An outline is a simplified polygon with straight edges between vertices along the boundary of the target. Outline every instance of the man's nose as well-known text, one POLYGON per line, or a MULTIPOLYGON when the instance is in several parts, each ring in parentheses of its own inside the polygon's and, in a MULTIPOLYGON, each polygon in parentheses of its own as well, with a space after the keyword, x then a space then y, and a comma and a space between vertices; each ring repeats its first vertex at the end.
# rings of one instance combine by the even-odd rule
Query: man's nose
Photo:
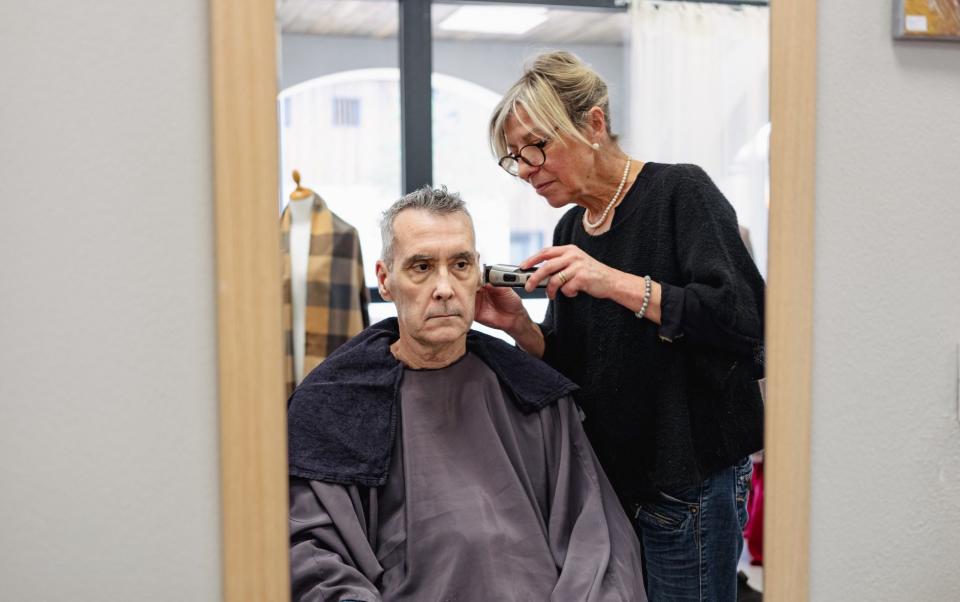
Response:
POLYGON ((434 300, 445 300, 451 298, 453 295, 453 289, 451 281, 451 275, 446 268, 441 268, 438 272, 433 294, 434 300))

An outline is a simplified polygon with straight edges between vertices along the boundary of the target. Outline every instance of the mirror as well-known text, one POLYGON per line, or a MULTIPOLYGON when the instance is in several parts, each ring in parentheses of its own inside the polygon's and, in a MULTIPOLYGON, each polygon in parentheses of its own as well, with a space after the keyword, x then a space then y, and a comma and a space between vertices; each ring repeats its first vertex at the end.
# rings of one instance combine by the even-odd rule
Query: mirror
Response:
MULTIPOLYGON (((551 241, 553 226, 565 209, 551 209, 526 185, 498 171, 486 141, 486 123, 497 100, 519 75, 523 61, 545 47, 570 49, 604 76, 611 89, 611 121, 628 153, 651 161, 700 163, 728 198, 747 230, 761 274, 767 274, 767 214, 771 185, 767 169, 770 114, 777 115, 776 102, 767 111, 766 7, 676 7, 667 1, 659 5, 642 3, 629 12, 609 5, 596 10, 540 5, 549 27, 531 29, 527 34, 467 32, 446 25, 465 4, 432 4, 433 125, 425 135, 432 145, 431 180, 461 192, 473 212, 481 256, 496 262, 517 262, 551 241), (698 77, 676 82, 669 76, 703 66, 694 55, 686 67, 668 63, 683 54, 679 43, 667 53, 665 38, 675 43, 687 17, 700 21, 714 12, 727 29, 757 12, 765 13, 734 35, 726 29, 724 62, 741 66, 726 72, 703 70, 698 77), (701 100, 706 97, 713 102, 689 105, 708 108, 696 112, 675 99, 701 100), (685 93, 682 86, 696 83, 697 89, 685 93), (651 89, 663 92, 661 97, 648 98, 651 89), (717 92, 717 84, 736 82, 717 92)), ((356 298, 371 300, 365 309, 372 321, 392 314, 392 304, 379 302, 372 270, 380 249, 377 215, 403 193, 407 167, 404 163, 402 109, 397 37, 400 9, 396 2, 281 2, 277 9, 281 51, 278 95, 279 135, 276 139, 280 194, 274 209, 274 229, 280 222, 280 212, 297 196, 293 170, 300 172, 300 188, 310 188, 333 213, 356 230, 364 276, 356 298)), ((270 553, 281 553, 286 571, 286 525, 275 517, 279 496, 273 495, 270 527, 283 529, 282 551, 275 543, 270 553)), ((532 317, 540 320, 547 309, 545 298, 523 299, 532 317)), ((270 88, 269 67, 251 75, 252 88, 270 88)), ((214 26, 229 30, 240 16, 213 13, 214 26)), ((272 586, 286 588, 285 575, 273 575, 272 586)), ((246 17, 263 27, 265 11, 246 17)), ((256 566, 277 565, 266 553, 256 566)), ((231 583, 233 570, 228 551, 226 582, 231 583)), ((225 486, 225 517, 232 496, 225 486)), ((505 11, 514 7, 506 3, 491 8, 505 11)), ((266 479, 275 486, 280 480, 269 474, 266 479)), ((280 328, 276 320, 265 318, 268 325, 280 328)), ((218 186, 228 175, 218 171, 218 186)), ((283 377, 294 367, 278 368, 283 377)), ((268 244, 280 236, 264 236, 268 244)), ((298 376, 309 370, 304 362, 298 376)))

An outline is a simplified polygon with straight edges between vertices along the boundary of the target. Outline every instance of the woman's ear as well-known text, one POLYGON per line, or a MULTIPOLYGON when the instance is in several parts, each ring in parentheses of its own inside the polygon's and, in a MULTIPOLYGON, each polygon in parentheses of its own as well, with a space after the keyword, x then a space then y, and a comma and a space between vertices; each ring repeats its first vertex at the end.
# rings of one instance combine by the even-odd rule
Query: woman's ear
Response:
POLYGON ((588 110, 589 115, 588 122, 591 132, 596 137, 604 137, 607 133, 606 118, 602 109, 598 106, 595 106, 588 110))
POLYGON ((379 293, 384 300, 391 301, 393 300, 389 289, 389 274, 385 262, 379 259, 376 263, 376 273, 379 293))

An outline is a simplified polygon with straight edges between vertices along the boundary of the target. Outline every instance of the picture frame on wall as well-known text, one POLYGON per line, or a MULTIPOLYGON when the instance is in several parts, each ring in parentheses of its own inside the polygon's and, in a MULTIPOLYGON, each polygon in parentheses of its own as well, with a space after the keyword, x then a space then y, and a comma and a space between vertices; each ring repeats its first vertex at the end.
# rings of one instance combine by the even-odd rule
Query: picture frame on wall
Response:
POLYGON ((911 39, 960 41, 960 0, 894 0, 894 29, 893 34, 895 39, 906 40, 911 39))

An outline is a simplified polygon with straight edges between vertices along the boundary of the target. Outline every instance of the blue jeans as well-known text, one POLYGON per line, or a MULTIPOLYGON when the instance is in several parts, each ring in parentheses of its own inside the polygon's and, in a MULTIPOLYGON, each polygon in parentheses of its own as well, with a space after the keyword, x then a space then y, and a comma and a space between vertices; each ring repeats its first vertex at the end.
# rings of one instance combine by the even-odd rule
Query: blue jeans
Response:
POLYGON ((737 567, 743 545, 742 531, 747 520, 746 499, 750 486, 752 464, 748 456, 736 464, 716 472, 698 486, 668 493, 661 492, 658 500, 637 505, 635 515, 643 549, 645 577, 649 602, 734 602, 737 597, 737 567))

